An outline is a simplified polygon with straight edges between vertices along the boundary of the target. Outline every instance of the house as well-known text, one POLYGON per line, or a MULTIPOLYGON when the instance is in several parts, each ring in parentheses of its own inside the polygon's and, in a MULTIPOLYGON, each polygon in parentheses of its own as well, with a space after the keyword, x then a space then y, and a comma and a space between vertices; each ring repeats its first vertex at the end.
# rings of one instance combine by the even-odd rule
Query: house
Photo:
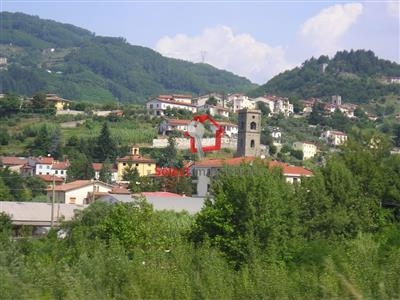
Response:
POLYGON ((158 98, 148 101, 146 104, 147 111, 152 115, 157 116, 163 116, 165 115, 165 111, 167 108, 171 109, 175 108, 176 109, 180 109, 187 110, 193 113, 197 113, 197 108, 195 105, 188 103, 182 98, 176 98, 178 99, 172 98, 173 99, 169 98, 158 97, 158 98))
POLYGON ((303 160, 305 160, 311 158, 315 156, 317 152, 317 148, 315 144, 308 142, 297 142, 293 143, 293 149, 295 150, 302 151, 303 153, 303 160))
POLYGON ((33 160, 35 164, 35 175, 41 175, 45 174, 48 175, 52 175, 54 174, 54 170, 52 168, 54 161, 55 160, 51 157, 45 157, 39 156, 41 157, 33 158, 33 160))
POLYGON ((224 131, 224 135, 225 135, 231 138, 232 137, 237 137, 238 131, 238 125, 236 124, 225 122, 218 122, 218 124, 222 127, 224 131))
MULTIPOLYGON (((95 173, 95 174, 94 178, 98 180, 99 180, 100 176, 100 171, 101 171, 103 167, 103 163, 92 163, 92 167, 95 173)), ((116 182, 118 177, 117 167, 116 169, 114 166, 110 166, 109 173, 110 171, 111 178, 111 182, 116 182)))
POLYGON ((344 144, 347 140, 348 138, 346 134, 340 131, 328 130, 322 133, 320 138, 324 140, 329 144, 333 146, 338 146, 344 144))
POLYGON ((247 96, 242 94, 232 94, 228 96, 228 102, 231 103, 232 103, 233 111, 233 112, 237 113, 236 112, 245 108, 251 109, 255 109, 256 105, 255 106, 256 103, 247 96))
POLYGON ((52 202, 54 197, 54 203, 76 204, 80 205, 87 204, 91 203, 93 199, 90 198, 89 195, 95 195, 92 193, 106 193, 112 190, 112 186, 103 182, 95 180, 79 180, 59 185, 52 187, 46 189, 48 202, 52 202))
POLYGON ((159 95, 158 98, 161 99, 172 101, 180 103, 188 104, 192 104, 192 96, 190 95, 184 95, 174 94, 172 95, 159 95))
POLYGON ((62 110, 69 108, 71 102, 73 101, 65 99, 64 99, 60 97, 55 94, 46 94, 46 102, 49 103, 55 107, 57 111, 62 110))
POLYGON ((186 132, 188 129, 188 125, 191 121, 191 120, 171 119, 165 119, 160 123, 159 128, 159 133, 163 135, 169 134, 174 131, 186 132))
POLYGON ((262 96, 254 99, 255 102, 257 103, 261 102, 265 104, 269 109, 270 113, 269 112, 269 116, 273 116, 272 115, 274 111, 275 105, 275 101, 266 97, 267 96, 262 96))
POLYGON ((1 156, 0 159, 0 167, 4 168, 8 167, 10 170, 19 174, 21 174, 21 168, 26 164, 27 160, 27 159, 23 157, 5 156, 1 156))
POLYGON ((271 131, 271 135, 274 144, 281 144, 282 134, 279 127, 269 127, 270 133, 271 131))
POLYGON ((122 181, 125 170, 128 166, 130 166, 137 169, 140 176, 145 176, 155 174, 156 170, 156 160, 149 158, 142 157, 139 153, 139 148, 133 146, 130 154, 124 157, 117 159, 117 182, 122 181))
POLYGON ((225 103, 223 95, 216 93, 212 93, 204 95, 193 99, 193 104, 197 105, 199 107, 204 106, 206 103, 210 98, 214 98, 217 102, 217 106, 221 107, 225 107, 225 103))
POLYGON ((52 187, 54 183, 54 185, 60 185, 64 183, 65 182, 65 178, 53 175, 38 175, 36 176, 43 180, 46 184, 48 188, 52 187))
POLYGON ((203 110, 207 112, 210 116, 216 116, 216 115, 224 117, 229 118, 230 110, 230 109, 222 107, 223 106, 216 106, 208 104, 204 104, 203 106, 198 106, 198 110, 203 110))
POLYGON ((67 171, 70 165, 69 161, 68 160, 66 161, 61 161, 63 162, 55 161, 52 166, 53 174, 62 178, 67 178, 67 171))
POLYGON ((290 103, 288 98, 274 95, 265 95, 261 97, 259 97, 254 99, 255 102, 261 102, 265 104, 269 109, 270 111, 270 115, 275 114, 282 114, 286 117, 292 115, 294 112, 293 104, 290 103))
MULTIPOLYGON (((210 186, 212 177, 216 176, 221 168, 225 165, 230 166, 238 166, 243 163, 248 163, 250 164, 257 158, 253 157, 235 157, 237 158, 223 159, 210 159, 197 162, 191 166, 190 170, 190 174, 195 178, 194 182, 197 188, 197 197, 206 197, 208 193, 210 186)), ((312 172, 304 168, 290 165, 285 163, 274 161, 269 161, 265 160, 266 167, 273 168, 277 167, 282 169, 282 172, 287 182, 292 183, 300 182, 302 177, 308 177, 313 176, 312 172)))

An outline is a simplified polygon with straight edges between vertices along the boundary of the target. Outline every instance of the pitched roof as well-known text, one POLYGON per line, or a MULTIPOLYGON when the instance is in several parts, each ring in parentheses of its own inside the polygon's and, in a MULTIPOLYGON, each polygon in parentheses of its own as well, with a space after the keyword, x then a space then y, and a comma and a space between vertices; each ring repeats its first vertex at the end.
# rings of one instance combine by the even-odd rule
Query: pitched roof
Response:
POLYGON ((42 164, 51 165, 55 162, 54 161, 53 157, 44 157, 40 156, 35 159, 37 164, 42 164))
MULTIPOLYGON (((84 187, 95 184, 100 184, 107 187, 112 188, 112 186, 103 182, 99 181, 87 180, 77 180, 72 182, 71 182, 60 185, 55 187, 55 191, 68 191, 84 187)), ((52 190, 51 187, 50 189, 46 189, 48 190, 52 190)))
POLYGON ((69 161, 64 161, 62 162, 55 162, 52 167, 52 169, 57 170, 63 170, 68 169, 70 165, 69 161))
MULTIPOLYGON (((40 175, 35 175, 46 182, 53 182, 53 175, 42 174, 40 175)), ((64 178, 56 176, 54 176, 54 180, 57 184, 58 183, 64 182, 64 178)))
MULTIPOLYGON (((206 168, 220 168, 224 165, 236 166, 242 163, 248 163, 254 161, 256 157, 235 157, 237 158, 223 159, 212 159, 200 161, 195 163, 193 167, 206 168)), ((314 174, 309 170, 302 167, 290 165, 286 163, 275 161, 267 161, 269 167, 272 168, 277 167, 282 168, 282 171, 285 176, 311 176, 314 174)))
POLYGON ((20 165, 24 165, 27 161, 27 159, 22 157, 7 156, 3 156, 1 157, 0 158, 0 163, 1 161, 3 165, 7 165, 11 166, 13 165, 15 166, 20 165))
POLYGON ((117 159, 118 162, 123 162, 140 163, 156 163, 156 160, 148 158, 145 158, 141 156, 137 155, 130 155, 120 158, 117 159))
POLYGON ((93 170, 96 171, 100 171, 102 168, 103 164, 101 163, 92 163, 93 170))

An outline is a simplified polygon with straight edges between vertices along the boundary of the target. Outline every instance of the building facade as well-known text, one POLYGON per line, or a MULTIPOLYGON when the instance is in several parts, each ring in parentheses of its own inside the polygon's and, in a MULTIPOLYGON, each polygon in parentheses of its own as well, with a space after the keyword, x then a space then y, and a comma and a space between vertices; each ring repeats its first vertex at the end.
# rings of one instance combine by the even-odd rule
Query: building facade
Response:
POLYGON ((257 110, 243 109, 238 112, 238 133, 237 152, 237 156, 254 156, 252 157, 260 156, 260 144, 261 122, 261 111, 257 110))

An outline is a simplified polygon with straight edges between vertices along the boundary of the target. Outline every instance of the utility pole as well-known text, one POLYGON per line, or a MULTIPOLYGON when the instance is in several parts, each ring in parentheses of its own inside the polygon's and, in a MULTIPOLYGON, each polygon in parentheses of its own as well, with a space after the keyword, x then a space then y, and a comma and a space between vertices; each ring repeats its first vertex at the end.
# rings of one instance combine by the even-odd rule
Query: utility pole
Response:
POLYGON ((55 195, 55 174, 53 174, 52 192, 52 196, 51 211, 51 228, 53 228, 54 222, 54 211, 55 195))

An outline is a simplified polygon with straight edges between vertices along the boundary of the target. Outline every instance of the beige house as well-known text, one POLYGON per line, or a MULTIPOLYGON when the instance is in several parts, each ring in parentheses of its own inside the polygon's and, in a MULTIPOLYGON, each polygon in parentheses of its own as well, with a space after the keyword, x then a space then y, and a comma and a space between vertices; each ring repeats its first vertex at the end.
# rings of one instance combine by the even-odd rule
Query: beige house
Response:
POLYGON ((55 94, 46 94, 46 102, 51 103, 56 109, 58 111, 67 109, 72 101, 70 100, 64 99, 60 97, 55 94))
POLYGON ((49 202, 53 202, 53 194, 55 203, 75 204, 81 205, 90 203, 92 201, 91 197, 98 193, 107 193, 112 190, 112 186, 107 184, 100 181, 92 180, 79 180, 49 188, 45 191, 47 191, 47 198, 49 202))
POLYGON ((323 132, 321 136, 321 139, 323 139, 329 144, 333 146, 338 146, 343 144, 347 141, 347 137, 348 138, 346 134, 340 131, 328 130, 324 132, 323 132))
POLYGON ((122 181, 125 170, 130 164, 132 168, 136 168, 140 176, 147 176, 155 173, 156 169, 156 161, 153 159, 142 157, 139 153, 139 148, 133 147, 131 151, 130 155, 117 159, 117 181, 122 181))
POLYGON ((308 142, 297 142, 293 143, 293 149, 295 150, 299 150, 303 152, 303 160, 305 160, 311 158, 315 156, 317 152, 317 148, 315 144, 308 142))

